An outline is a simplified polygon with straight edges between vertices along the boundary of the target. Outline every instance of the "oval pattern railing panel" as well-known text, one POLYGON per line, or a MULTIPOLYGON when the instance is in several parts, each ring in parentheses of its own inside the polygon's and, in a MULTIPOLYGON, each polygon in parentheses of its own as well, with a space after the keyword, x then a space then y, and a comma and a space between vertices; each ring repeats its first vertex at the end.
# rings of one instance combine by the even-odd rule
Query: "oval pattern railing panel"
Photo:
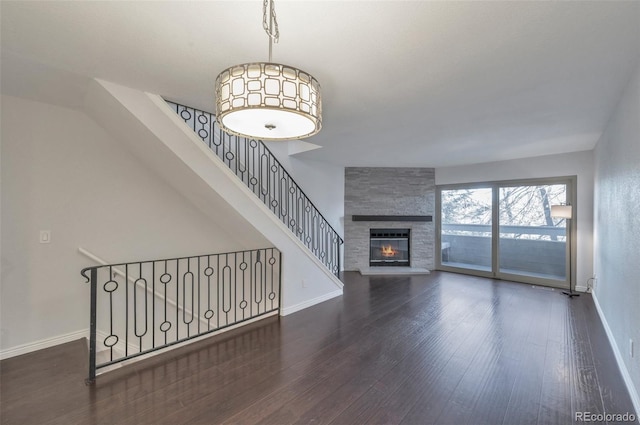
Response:
POLYGON ((340 266, 340 250, 343 240, 262 141, 227 134, 219 128, 213 114, 168 101, 167 103, 203 141, 237 176, 303 243, 334 275, 339 276, 340 266))
POLYGON ((89 382, 94 382, 98 369, 165 348, 279 310, 280 306, 281 270, 281 254, 275 247, 247 251, 96 266, 83 269, 81 273, 91 283, 90 361, 89 382), (107 358, 96 359, 97 352, 107 358))

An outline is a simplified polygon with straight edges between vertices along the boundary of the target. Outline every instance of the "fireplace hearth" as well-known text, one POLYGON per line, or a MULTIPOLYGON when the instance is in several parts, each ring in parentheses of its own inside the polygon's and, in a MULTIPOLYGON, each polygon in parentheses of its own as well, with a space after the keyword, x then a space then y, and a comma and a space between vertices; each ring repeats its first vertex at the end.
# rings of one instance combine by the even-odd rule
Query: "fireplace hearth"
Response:
POLYGON ((370 229, 370 259, 369 263, 371 267, 382 266, 399 266, 410 267, 410 229, 370 229))

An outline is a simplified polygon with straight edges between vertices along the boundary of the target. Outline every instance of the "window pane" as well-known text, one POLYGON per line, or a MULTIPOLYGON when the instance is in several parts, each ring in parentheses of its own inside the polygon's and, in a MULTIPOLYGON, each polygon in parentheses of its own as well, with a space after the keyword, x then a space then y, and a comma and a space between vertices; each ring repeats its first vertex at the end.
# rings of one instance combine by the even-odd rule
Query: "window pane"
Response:
POLYGON ((557 184, 555 185, 539 185, 504 187, 499 187, 499 216, 500 220, 499 249, 499 268, 500 272, 545 278, 564 281, 566 277, 566 223, 565 219, 551 217, 551 205, 566 204, 566 184, 557 184))
POLYGON ((441 264, 446 266, 466 268, 487 271, 491 271, 492 260, 491 253, 492 221, 492 188, 481 188, 479 189, 469 189, 441 190, 441 239, 442 243, 441 250, 441 264))

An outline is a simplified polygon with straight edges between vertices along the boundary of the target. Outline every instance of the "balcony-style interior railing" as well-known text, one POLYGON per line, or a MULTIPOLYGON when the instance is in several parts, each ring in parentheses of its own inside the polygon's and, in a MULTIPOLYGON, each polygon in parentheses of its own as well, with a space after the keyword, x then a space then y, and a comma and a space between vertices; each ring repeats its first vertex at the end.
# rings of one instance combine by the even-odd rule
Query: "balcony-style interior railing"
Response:
POLYGON ((95 381, 97 370, 220 330, 279 310, 281 287, 281 254, 275 247, 237 252, 96 266, 83 269, 81 273, 91 285, 90 347, 89 382, 95 381))
POLYGON ((213 114, 175 103, 166 101, 185 122, 203 141, 270 210, 291 230, 332 273, 338 276, 340 269, 340 250, 343 240, 268 148, 260 141, 227 134, 219 128, 213 114))

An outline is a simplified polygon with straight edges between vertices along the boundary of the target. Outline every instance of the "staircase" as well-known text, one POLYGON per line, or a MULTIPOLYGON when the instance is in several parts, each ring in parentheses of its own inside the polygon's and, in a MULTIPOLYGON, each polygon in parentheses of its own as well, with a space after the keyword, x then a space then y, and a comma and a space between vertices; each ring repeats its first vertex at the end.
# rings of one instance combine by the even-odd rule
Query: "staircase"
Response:
POLYGON ((267 147, 262 141, 227 134, 219 127, 213 114, 168 101, 166 102, 201 139, 236 175, 300 240, 334 275, 339 276, 340 268, 340 248, 344 241, 267 147))
POLYGON ((166 101, 159 96, 104 81, 93 80, 84 103, 87 113, 146 167, 184 196, 185 200, 214 220, 220 221, 243 250, 210 255, 103 265, 84 269, 83 274, 91 284, 90 372, 88 381, 93 383, 98 371, 118 366, 201 336, 217 332, 273 314, 286 315, 342 294, 343 284, 338 277, 340 270, 340 246, 343 240, 275 157, 262 142, 228 135, 217 127, 214 116, 208 113, 166 101), (272 248, 255 249, 267 240, 272 248))
POLYGON ((160 179, 180 193, 191 204, 212 220, 218 220, 237 241, 235 248, 250 249, 268 244, 277 248, 282 254, 282 286, 280 315, 287 315, 342 294, 343 285, 338 276, 340 268, 340 245, 344 242, 264 144, 258 141, 233 137, 220 132, 211 114, 166 102, 160 96, 101 80, 95 80, 90 84, 85 101, 85 111, 119 143, 160 179))

